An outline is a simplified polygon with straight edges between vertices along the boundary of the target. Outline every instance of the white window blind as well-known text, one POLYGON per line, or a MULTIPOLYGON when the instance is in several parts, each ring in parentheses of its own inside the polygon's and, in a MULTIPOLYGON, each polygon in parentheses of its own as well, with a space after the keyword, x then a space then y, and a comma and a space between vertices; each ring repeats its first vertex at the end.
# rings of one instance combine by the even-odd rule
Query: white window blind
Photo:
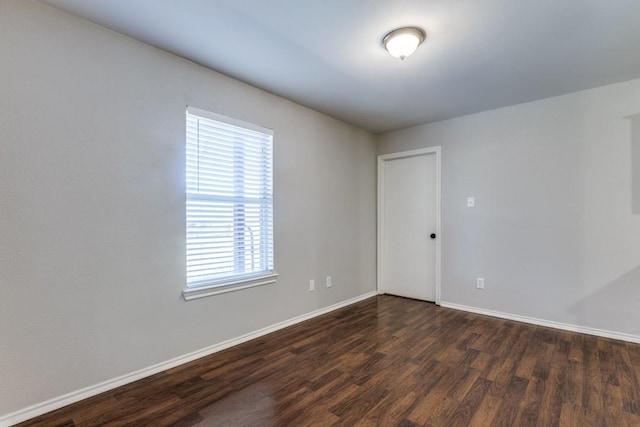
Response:
POLYGON ((187 288, 223 286, 272 274, 274 267, 273 252, 272 131, 226 117, 189 107, 186 116, 186 203, 187 249, 187 288))

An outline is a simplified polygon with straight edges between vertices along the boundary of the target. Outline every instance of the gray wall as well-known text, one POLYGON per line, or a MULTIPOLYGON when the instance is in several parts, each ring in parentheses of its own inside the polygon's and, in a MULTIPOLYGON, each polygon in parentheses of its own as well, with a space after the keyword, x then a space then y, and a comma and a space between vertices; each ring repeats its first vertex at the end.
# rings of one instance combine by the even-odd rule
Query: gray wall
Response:
POLYGON ((0 416, 39 403, 375 290, 375 137, 359 129, 43 5, 27 0, 0 0, 0 242, 0 416), (184 136, 185 105, 191 105, 274 129, 275 245, 276 268, 280 274, 277 284, 186 302, 181 297, 185 279, 184 136), (307 291, 310 277, 319 281, 326 275, 333 275, 333 289, 318 286, 314 294, 307 291))
POLYGON ((640 162, 632 162, 632 147, 640 144, 635 118, 640 111, 640 79, 623 83, 388 133, 380 136, 378 150, 382 154, 432 146, 442 146, 443 241, 442 300, 449 303, 632 335, 640 339, 640 217, 633 209, 633 188, 638 186, 640 162), (475 290, 475 277, 485 277, 485 290, 475 290), (464 207, 468 196, 476 197, 476 208, 464 207))

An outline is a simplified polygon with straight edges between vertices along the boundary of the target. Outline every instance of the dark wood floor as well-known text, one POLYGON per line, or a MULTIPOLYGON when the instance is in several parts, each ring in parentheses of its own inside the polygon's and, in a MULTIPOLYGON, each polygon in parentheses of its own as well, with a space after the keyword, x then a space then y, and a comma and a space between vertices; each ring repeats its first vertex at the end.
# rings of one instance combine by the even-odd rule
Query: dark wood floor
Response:
POLYGON ((141 426, 322 426, 331 425, 354 426, 640 426, 640 345, 539 327, 441 308, 428 303, 382 295, 125 386, 21 424, 32 426, 122 425, 141 426))

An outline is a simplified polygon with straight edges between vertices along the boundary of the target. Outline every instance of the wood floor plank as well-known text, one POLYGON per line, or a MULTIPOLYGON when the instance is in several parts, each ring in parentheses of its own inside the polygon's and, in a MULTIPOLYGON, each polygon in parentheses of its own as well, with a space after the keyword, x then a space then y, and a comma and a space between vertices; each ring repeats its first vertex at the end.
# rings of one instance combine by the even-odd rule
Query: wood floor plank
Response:
POLYGON ((124 386, 20 424, 24 426, 66 427, 85 426, 330 426, 574 426, 640 426, 640 345, 540 327, 438 307, 429 303, 389 296, 378 296, 124 386))
POLYGON ((519 405, 514 405, 507 402, 503 401, 500 406, 491 424, 492 427, 511 427, 515 426, 515 420, 518 414, 519 409, 519 405))
POLYGON ((469 422, 469 427, 486 427, 491 426, 496 415, 502 403, 502 400, 494 397, 486 393, 483 399, 476 411, 474 415, 469 422))
MULTIPOLYGON (((565 367, 560 364, 556 364, 552 362, 540 406, 539 415, 537 425, 542 426, 548 426, 559 425, 563 401, 562 389, 565 379, 565 367)), ((555 355, 553 360, 556 360, 555 355)))
POLYGON ((453 410, 447 419, 445 425, 453 427, 457 426, 462 427, 468 426, 476 413, 489 387, 491 382, 484 378, 478 377, 469 391, 460 402, 453 410))
POLYGON ((529 381, 520 405, 520 409, 514 425, 523 426, 535 426, 540 415, 540 406, 546 384, 546 381, 533 376, 529 381))

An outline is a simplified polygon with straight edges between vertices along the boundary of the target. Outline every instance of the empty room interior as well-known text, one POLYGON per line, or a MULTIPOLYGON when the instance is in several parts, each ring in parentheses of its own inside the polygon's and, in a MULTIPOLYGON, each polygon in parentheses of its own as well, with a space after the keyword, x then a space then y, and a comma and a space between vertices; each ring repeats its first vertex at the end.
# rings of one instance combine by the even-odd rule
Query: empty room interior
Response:
POLYGON ((0 0, 0 426, 174 425, 179 426, 470 426, 640 426, 640 2, 633 0, 514 1, 510 0, 272 0, 0 0))

